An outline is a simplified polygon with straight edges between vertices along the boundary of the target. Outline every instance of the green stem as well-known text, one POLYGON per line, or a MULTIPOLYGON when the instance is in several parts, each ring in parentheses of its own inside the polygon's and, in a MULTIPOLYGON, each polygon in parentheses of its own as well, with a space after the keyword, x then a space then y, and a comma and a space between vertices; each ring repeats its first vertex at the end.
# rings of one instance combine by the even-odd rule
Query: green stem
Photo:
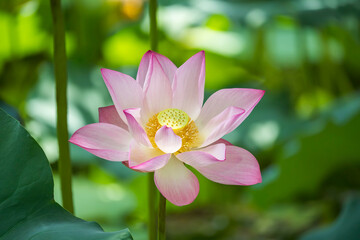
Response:
POLYGON ((156 51, 157 51, 158 46, 157 27, 157 20, 156 16, 157 8, 157 0, 149 0, 149 8, 150 26, 150 34, 151 50, 156 51))
MULTIPOLYGON (((149 230, 148 234, 149 236, 149 240, 156 240, 157 238, 157 225, 156 202, 156 194, 157 192, 156 187, 154 183, 154 173, 149 173, 148 176, 148 194, 149 226, 149 230)), ((157 4, 157 0, 149 0, 150 34, 150 40, 151 50, 156 51, 157 51, 158 44, 157 35, 157 23, 156 16, 157 4)))
POLYGON ((158 234, 159 236, 158 240, 165 240, 166 238, 166 199, 160 192, 159 197, 160 195, 159 201, 158 218, 158 234))
POLYGON ((154 183, 154 173, 152 172, 150 173, 148 173, 148 198, 149 218, 149 240, 156 240, 157 238, 157 223, 156 204, 156 191, 157 193, 156 187, 154 183))
POLYGON ((59 151, 59 170, 61 186, 62 198, 63 207, 72 213, 74 212, 72 195, 71 174, 71 167, 70 154, 68 140, 67 111, 67 73, 65 43, 65 38, 64 21, 61 6, 61 0, 51 0, 51 7, 54 32, 54 65, 56 88, 57 118, 57 132, 59 151))

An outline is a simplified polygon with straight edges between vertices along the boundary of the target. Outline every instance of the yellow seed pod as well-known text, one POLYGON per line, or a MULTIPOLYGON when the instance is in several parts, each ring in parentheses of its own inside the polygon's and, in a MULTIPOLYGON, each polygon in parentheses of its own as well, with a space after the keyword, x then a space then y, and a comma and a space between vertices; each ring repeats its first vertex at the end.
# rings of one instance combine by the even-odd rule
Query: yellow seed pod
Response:
POLYGON ((158 113, 157 118, 158 121, 161 126, 167 125, 165 126, 170 127, 174 130, 179 130, 185 127, 188 123, 190 119, 188 115, 183 111, 178 109, 172 108, 161 111, 161 112, 158 113))

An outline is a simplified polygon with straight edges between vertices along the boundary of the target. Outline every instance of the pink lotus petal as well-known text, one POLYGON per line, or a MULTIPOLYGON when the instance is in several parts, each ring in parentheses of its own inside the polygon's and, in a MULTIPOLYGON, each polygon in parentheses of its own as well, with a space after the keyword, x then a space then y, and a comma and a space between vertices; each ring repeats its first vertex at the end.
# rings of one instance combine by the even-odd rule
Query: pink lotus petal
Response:
POLYGON ((131 137, 129 133, 125 130, 117 126, 111 124, 105 123, 96 123, 87 125, 77 130, 72 136, 69 141, 70 142, 81 147, 86 150, 95 155, 102 158, 113 161, 123 161, 128 160, 128 153, 131 137))
POLYGON ((133 142, 130 147, 129 163, 128 164, 131 169, 143 171, 147 172, 151 172, 161 168, 166 165, 169 160, 171 156, 171 154, 164 154, 160 150, 152 148, 149 148, 145 146, 137 144, 136 142, 133 142))
POLYGON ((175 156, 172 156, 168 163, 162 168, 155 171, 155 175, 154 177, 156 186, 164 197, 172 203, 178 206, 181 206, 189 204, 194 201, 198 194, 199 190, 199 183, 196 177, 190 170, 186 168, 182 162, 178 160, 175 156))
POLYGON ((129 167, 131 167, 139 165, 153 158, 158 156, 163 155, 163 154, 164 153, 157 149, 148 147, 138 143, 139 142, 133 141, 132 141, 130 145, 129 160, 129 167))
POLYGON ((162 151, 166 153, 173 153, 177 151, 181 148, 182 144, 182 138, 175 134, 171 127, 166 127, 168 126, 164 125, 156 132, 155 138, 155 142, 157 146, 162 151))
POLYGON ((165 154, 152 158, 149 160, 141 164, 131 167, 130 168, 134 170, 139 170, 145 172, 152 172, 161 168, 165 166, 169 160, 171 156, 171 154, 165 154))
POLYGON ((169 79, 164 72, 157 58, 152 55, 150 62, 148 73, 144 84, 145 98, 145 104, 144 108, 142 112, 142 117, 146 119, 142 121, 146 121, 155 114, 159 112, 172 106, 172 91, 169 79))
POLYGON ((233 107, 228 107, 222 112, 216 116, 211 119, 206 125, 199 129, 201 136, 205 139, 201 146, 202 147, 206 146, 214 142, 222 137, 227 134, 233 131, 243 120, 242 115, 244 114, 245 110, 241 108, 233 107))
POLYGON ((177 69, 177 67, 166 57, 150 50, 149 51, 145 53, 140 63, 136 80, 138 81, 141 86, 143 86, 146 78, 147 73, 149 68, 150 60, 152 56, 152 55, 156 57, 169 80, 171 82, 173 81, 174 75, 177 69))
POLYGON ((211 144, 212 145, 218 144, 221 143, 225 144, 226 146, 230 145, 228 146, 233 146, 233 144, 232 144, 228 141, 224 139, 220 138, 220 139, 211 144))
POLYGON ((228 107, 232 106, 244 109, 245 113, 241 117, 243 121, 251 112, 263 96, 265 91, 261 90, 253 89, 237 88, 232 89, 223 89, 216 92, 212 95, 209 98, 205 103, 197 120, 196 118, 196 123, 198 127, 204 126, 213 118, 223 111, 228 107))
POLYGON ((148 70, 151 57, 152 59, 153 52, 150 50, 143 55, 143 56, 139 65, 138 71, 137 73, 136 80, 139 84, 142 88, 143 87, 147 73, 148 73, 148 70))
POLYGON ((255 157, 251 153, 246 150, 236 146, 226 146, 226 157, 225 161, 223 161, 204 166, 198 165, 197 167, 194 163, 192 166, 196 169, 203 175, 207 178, 211 180, 222 184, 235 185, 251 185, 259 183, 262 181, 259 165, 255 157))
POLYGON ((197 150, 195 150, 181 153, 175 156, 178 158, 178 159, 185 163, 195 167, 207 166, 208 165, 223 161, 225 160, 225 144, 221 143, 217 144, 216 144, 197 150))
POLYGON ((115 125, 120 127, 126 130, 128 130, 128 126, 127 125, 120 117, 114 105, 110 105, 112 106, 102 107, 101 107, 98 109, 99 113, 99 122, 102 123, 107 123, 115 125))
MULTIPOLYGON (((130 168, 129 165, 129 161, 123 161, 122 164, 128 168, 130 168)), ((148 171, 144 171, 133 169, 131 170, 138 172, 143 172, 141 173, 146 172, 148 171)))
POLYGON ((133 108, 141 108, 143 103, 143 91, 140 85, 131 77, 125 74, 115 71, 107 69, 101 69, 101 72, 112 99, 121 119, 125 122, 127 121, 123 112, 124 109, 133 108))
POLYGON ((189 59, 176 71, 173 86, 174 95, 173 100, 173 107, 182 110, 188 114, 193 121, 198 117, 203 103, 204 93, 205 71, 205 54, 203 50, 193 56, 189 59))
POLYGON ((128 124, 130 133, 133 137, 135 140, 144 145, 150 147, 152 146, 144 129, 139 123, 139 117, 140 119, 139 113, 140 115, 140 109, 138 108, 134 108, 136 109, 127 109, 123 111, 126 117, 128 124))

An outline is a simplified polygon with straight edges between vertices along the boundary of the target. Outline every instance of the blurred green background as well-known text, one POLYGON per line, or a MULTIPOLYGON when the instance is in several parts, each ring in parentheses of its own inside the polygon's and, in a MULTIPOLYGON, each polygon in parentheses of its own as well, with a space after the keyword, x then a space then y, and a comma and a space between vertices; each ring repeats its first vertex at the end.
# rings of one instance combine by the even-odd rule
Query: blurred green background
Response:
MULTIPOLYGON (((220 185, 212 182, 197 174, 200 182, 200 193, 194 203, 183 208, 168 204, 167 230, 169 239, 225 239, 360 239, 360 105, 360 2, 354 0, 212 0, 161 0, 158 11, 159 39, 159 52, 167 56, 178 66, 199 50, 206 50, 206 97, 221 88, 246 87, 266 90, 265 96, 245 122, 234 132, 226 136, 227 140, 252 152, 260 162, 264 183, 249 187, 220 185)), ((69 135, 86 124, 98 122, 97 108, 113 104, 99 72, 102 67, 117 70, 135 77, 140 58, 150 47, 147 7, 147 2, 142 0, 63 0, 66 28, 69 79, 68 92, 69 114, 69 135)), ((51 162, 55 178, 55 193, 57 201, 61 203, 57 173, 56 107, 52 59, 52 24, 49 0, 0 0, 0 107, 19 119, 40 144, 51 162)), ((71 144, 73 168, 73 186, 76 215, 88 221, 98 221, 107 232, 128 227, 136 240, 147 239, 147 202, 146 175, 131 171, 121 164, 100 159, 71 144)))

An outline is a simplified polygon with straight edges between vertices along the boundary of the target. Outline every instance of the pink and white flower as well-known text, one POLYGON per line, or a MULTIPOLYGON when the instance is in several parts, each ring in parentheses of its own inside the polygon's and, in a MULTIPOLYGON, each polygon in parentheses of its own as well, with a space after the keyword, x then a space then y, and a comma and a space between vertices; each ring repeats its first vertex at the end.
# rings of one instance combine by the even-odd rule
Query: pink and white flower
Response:
POLYGON ((69 141, 97 156, 112 161, 124 162, 129 168, 144 172, 154 172, 154 181, 161 194, 175 205, 187 205, 194 201, 199 191, 199 184, 197 178, 185 165, 190 165, 207 178, 215 182, 232 185, 253 185, 261 182, 261 175, 258 162, 253 155, 246 150, 232 145, 221 137, 231 132, 243 122, 264 95, 264 90, 237 88, 220 90, 211 95, 203 106, 205 74, 205 53, 202 51, 194 55, 178 68, 166 57, 149 50, 143 57, 140 64, 136 80, 129 76, 122 73, 106 69, 100 70, 115 105, 99 108, 99 123, 87 125, 76 131, 69 141))

